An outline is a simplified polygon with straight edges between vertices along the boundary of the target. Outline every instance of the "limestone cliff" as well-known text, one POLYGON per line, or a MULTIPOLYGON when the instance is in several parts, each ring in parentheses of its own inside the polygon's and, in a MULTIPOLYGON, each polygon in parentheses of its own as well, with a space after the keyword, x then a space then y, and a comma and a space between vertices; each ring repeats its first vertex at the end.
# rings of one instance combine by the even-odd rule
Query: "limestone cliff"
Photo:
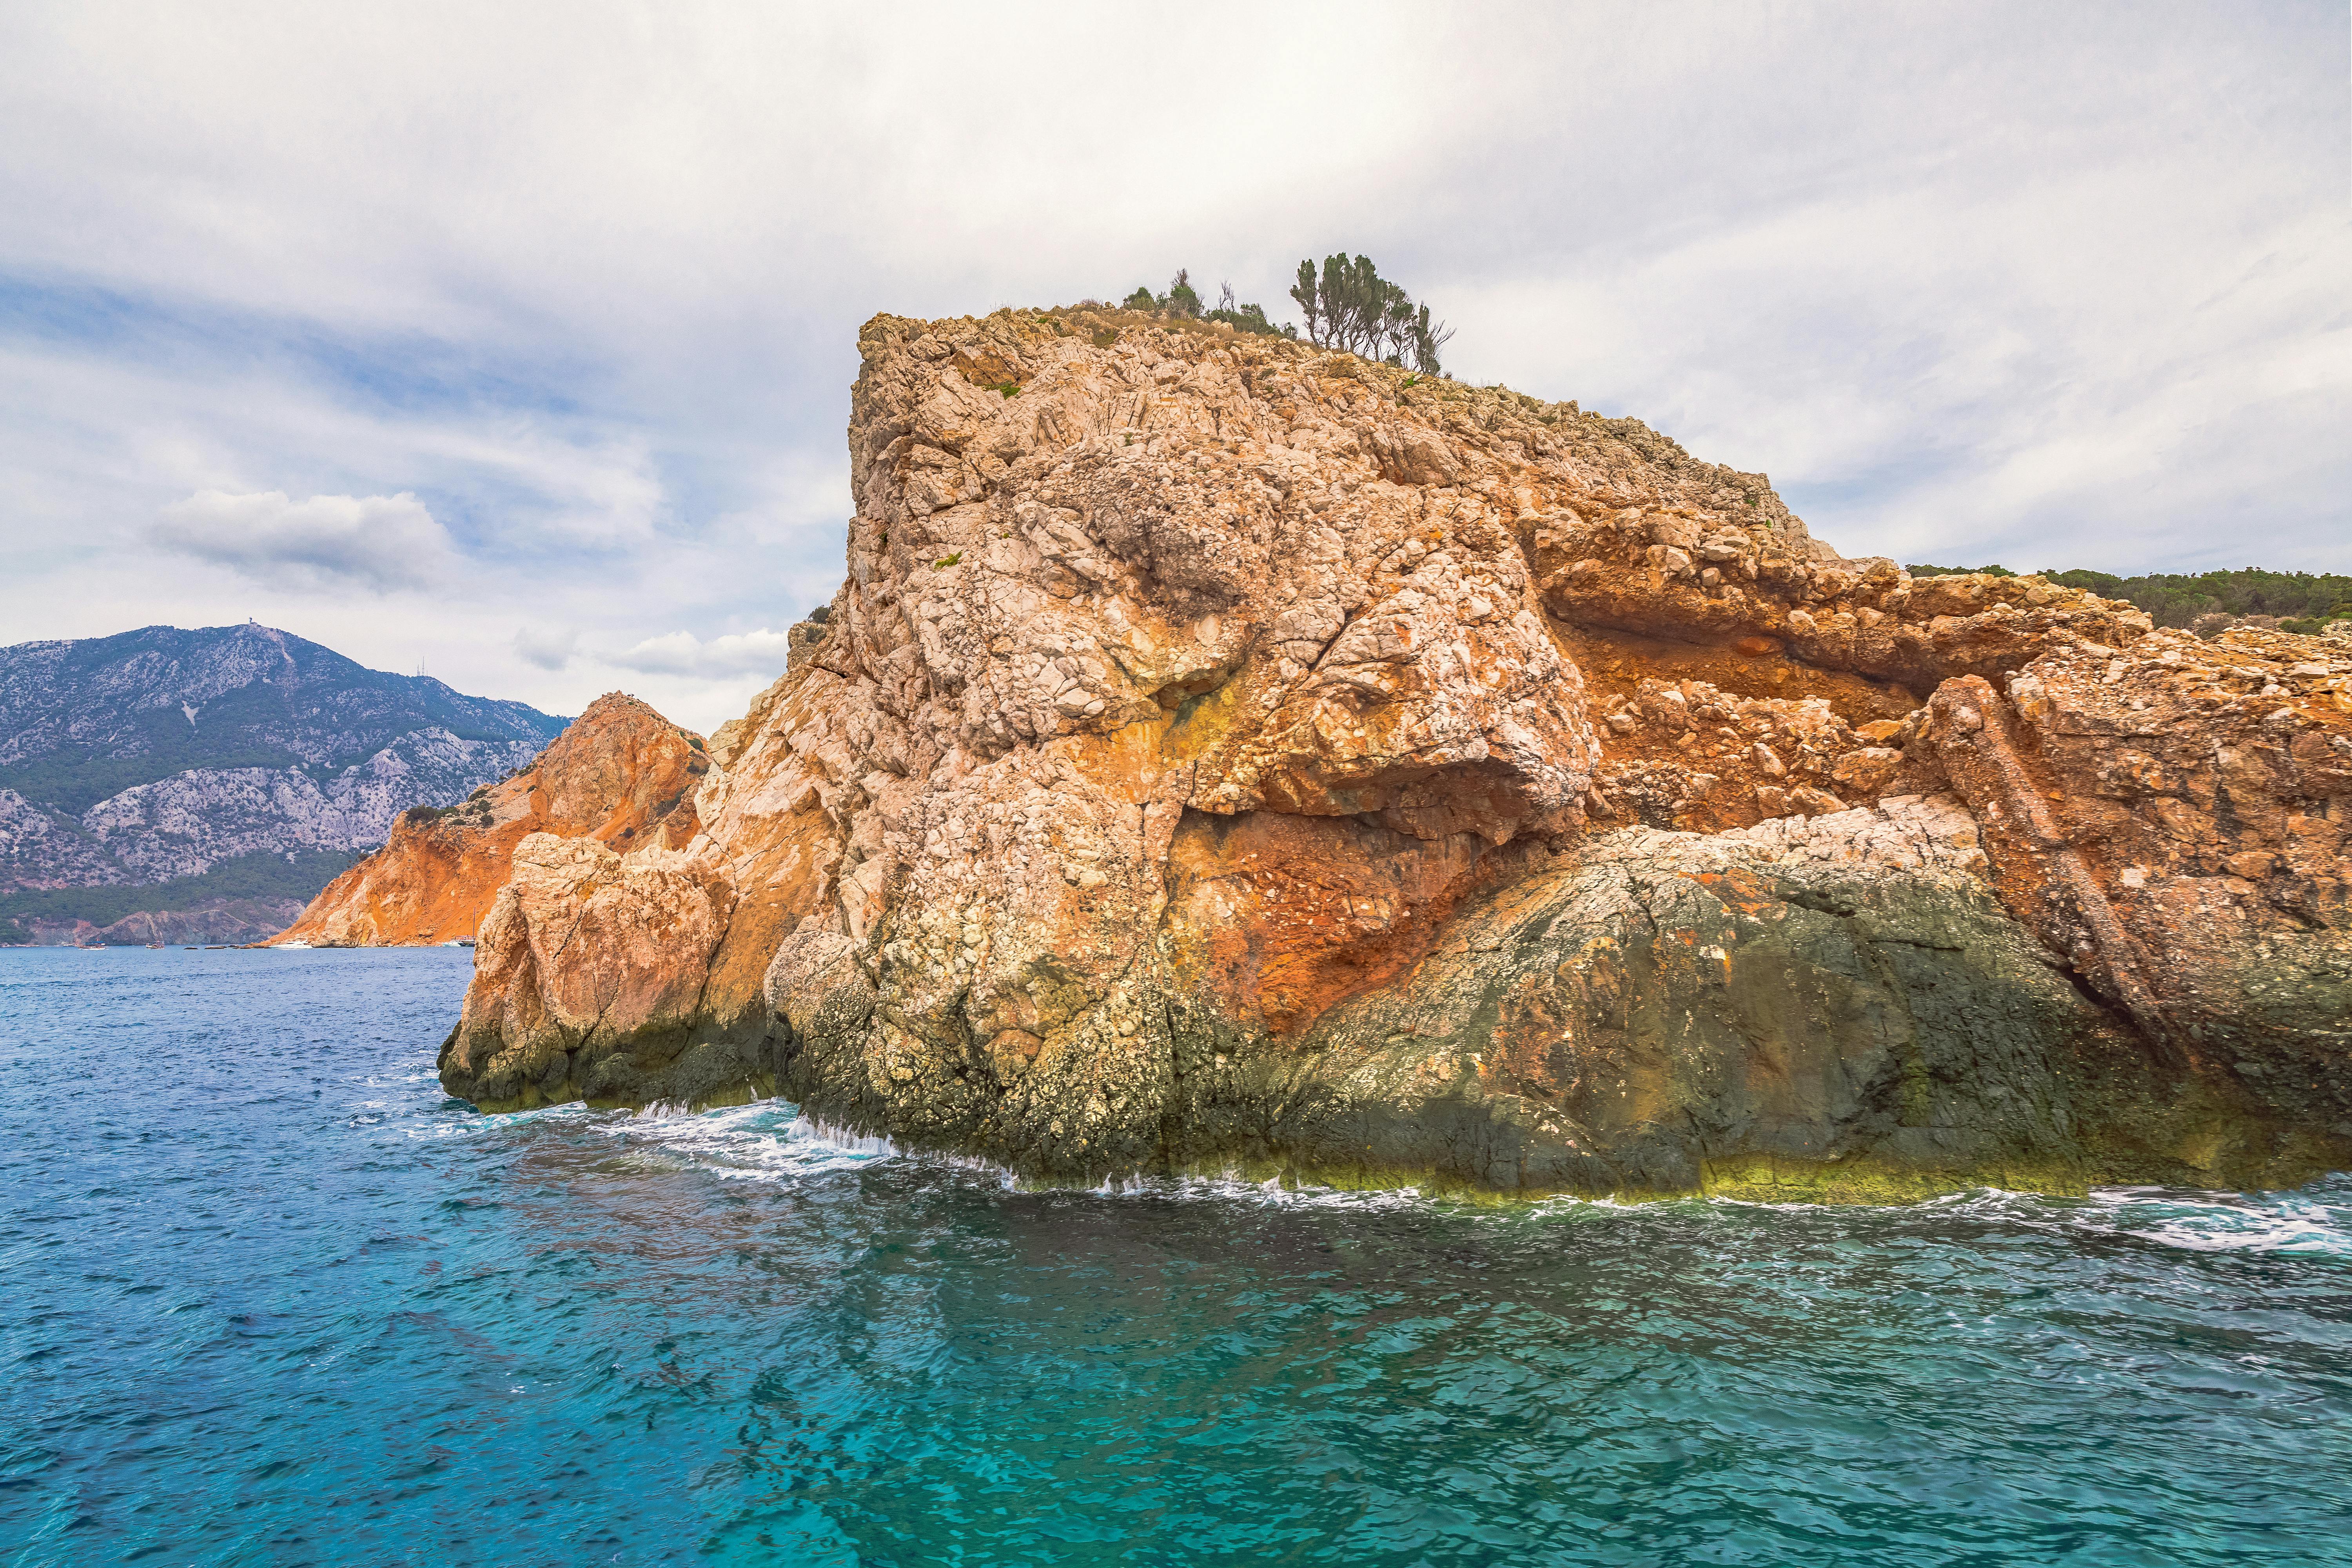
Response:
POLYGON ((679 729, 636 698, 614 692, 601 698, 530 763, 444 810, 411 810, 398 819, 385 846, 330 884, 274 942, 338 947, 436 943, 473 936, 512 875, 514 851, 532 834, 546 834, 626 848, 688 843, 697 831, 691 795, 709 765, 702 738, 679 729))
MULTIPOLYGON (((2261 1038, 2210 1048, 2158 946, 2136 970, 2154 1002, 2112 982, 2105 947, 2068 945, 2085 902, 2046 919, 2042 863, 2076 826, 2012 832, 1987 790, 2071 787, 2071 771, 2105 764, 2089 729, 2053 729, 2044 780, 1979 777, 1930 693, 2054 692, 2056 662, 2132 657, 2150 628, 2136 610, 2033 579, 1911 579, 1887 560, 1848 561, 1811 537, 1762 477, 1701 462, 1641 425, 1221 330, 1083 310, 867 323, 852 411, 849 578, 820 623, 795 628, 792 668, 713 740, 692 839, 627 849, 547 837, 519 846, 441 1069, 450 1091, 489 1108, 561 1100, 725 1101, 778 1090, 841 1122, 1058 1177, 1242 1161, 1528 1190, 1913 1190, 1979 1181, 2263 1180, 2346 1159, 2352 1128, 2273 1088, 2288 1070, 2341 1086, 2343 713, 2312 703, 2270 724, 2264 852, 2336 893, 2238 900, 2250 922, 2307 921, 2311 961, 2267 990, 2261 1038)), ((2113 784, 2169 846, 2239 795, 2167 792, 2145 771, 2113 784)), ((2251 993, 2205 980, 2204 1017, 2242 1022, 2251 993)), ((2176 736, 2184 756, 2218 736, 2192 700, 2176 736)))

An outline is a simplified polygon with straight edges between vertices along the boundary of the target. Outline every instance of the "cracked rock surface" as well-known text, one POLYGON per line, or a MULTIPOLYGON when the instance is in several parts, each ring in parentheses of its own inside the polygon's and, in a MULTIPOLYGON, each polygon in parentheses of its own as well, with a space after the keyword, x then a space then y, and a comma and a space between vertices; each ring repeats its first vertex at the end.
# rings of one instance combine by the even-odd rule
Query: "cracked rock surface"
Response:
POLYGON ((1944 681, 2005 679, 2063 650, 2133 644, 2149 629, 2135 610, 2031 579, 1910 579, 1888 561, 1846 561, 1809 535, 1761 477, 1701 462, 1643 426, 1223 330, 1085 310, 866 324, 849 432, 854 500, 846 581, 823 617, 793 629, 789 671, 712 739, 688 841, 633 848, 544 835, 520 843, 441 1070, 450 1091, 483 1106, 791 1097, 825 1121, 1060 1179, 1227 1164, 1530 1192, 1744 1191, 1851 1197, 1990 1182, 2064 1187, 2101 1179, 2251 1180, 2334 1160, 2337 1145, 2231 1072, 2151 1047, 2137 1017, 2074 976, 2034 923, 2013 913, 1978 816, 1958 797, 1921 704, 1944 681))

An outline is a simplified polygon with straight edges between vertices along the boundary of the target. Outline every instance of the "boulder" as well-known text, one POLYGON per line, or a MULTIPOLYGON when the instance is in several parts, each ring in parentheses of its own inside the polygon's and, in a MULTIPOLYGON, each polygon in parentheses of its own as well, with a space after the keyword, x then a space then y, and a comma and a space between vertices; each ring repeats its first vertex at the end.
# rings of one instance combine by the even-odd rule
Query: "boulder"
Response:
POLYGON ((2137 1026, 2141 1037, 2186 1069, 2232 1078, 2277 1111, 2352 1132, 2352 649, 2326 639, 2240 626, 2210 643, 2187 631, 2157 631, 2121 648, 2079 642, 2055 647, 2009 678, 2005 695, 1979 678, 1947 683, 1931 702, 1923 738, 1984 825, 1997 886, 2014 915, 2137 1026))

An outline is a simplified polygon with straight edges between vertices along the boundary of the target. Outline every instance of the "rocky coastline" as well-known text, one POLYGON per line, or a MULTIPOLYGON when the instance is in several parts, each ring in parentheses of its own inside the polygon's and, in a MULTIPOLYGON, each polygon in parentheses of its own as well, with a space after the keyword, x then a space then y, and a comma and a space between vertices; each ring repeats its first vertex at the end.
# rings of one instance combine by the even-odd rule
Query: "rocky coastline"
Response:
POLYGON ((866 324, 849 430, 854 500, 845 583, 824 614, 794 629, 792 668, 711 740, 688 815, 647 841, 528 831, 479 929, 476 977, 440 1059, 446 1088, 488 1110, 559 1101, 728 1103, 782 1093, 831 1124, 992 1160, 1042 1181, 1227 1167, 1487 1192, 1874 1198, 1990 1185, 2065 1192, 2108 1181, 2272 1186, 2352 1163, 2351 663, 2342 644, 2273 631, 2159 633, 2134 608, 2032 577, 1921 577, 1815 542, 1761 476, 1702 462, 1642 425, 1202 324, 1079 309, 866 324))

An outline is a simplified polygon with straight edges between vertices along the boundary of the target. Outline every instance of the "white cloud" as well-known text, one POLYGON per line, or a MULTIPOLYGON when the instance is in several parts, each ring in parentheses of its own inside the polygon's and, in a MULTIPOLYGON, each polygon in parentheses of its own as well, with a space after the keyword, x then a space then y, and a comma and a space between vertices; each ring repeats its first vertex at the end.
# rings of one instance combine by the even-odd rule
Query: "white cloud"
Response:
POLYGON ((579 637, 577 629, 543 630, 519 627, 514 638, 514 652, 526 663, 549 672, 560 672, 567 667, 576 651, 579 637))
POLYGON ((640 672, 716 679, 748 675, 781 675, 785 668, 789 647, 788 634, 763 628, 751 633, 725 635, 705 643, 689 632, 678 631, 646 639, 624 651, 609 656, 606 662, 640 672))
POLYGON ((320 495, 297 503, 281 490, 244 494, 207 489, 168 507, 148 537, 163 549, 225 566, 264 584, 281 587, 353 586, 378 593, 434 586, 448 577, 456 561, 446 531, 412 493, 379 496, 320 495))
POLYGON ((672 717, 707 730, 783 665, 780 633, 699 639, 671 628, 774 626, 835 594, 850 502, 842 435, 861 321, 1116 295, 1186 266, 1276 310, 1298 257, 1363 250, 1457 323, 1454 371, 1643 417, 1703 457, 1768 471, 1824 537, 1847 549, 2137 570, 2211 563, 2216 551, 2280 567, 2346 568, 2352 475, 2342 280, 2350 269, 2342 6, 1732 6, 1658 1, 1465 6, 1196 7, 1187 28, 1224 42, 1216 71, 1166 44, 1157 15, 1058 9, 572 0, 343 13, 267 0, 175 11, 100 0, 19 0, 0 16, 0 641, 264 618, 388 669, 429 667, 461 688, 577 712, 619 664, 672 717), (414 502, 441 531, 441 554, 309 558, 241 512, 205 571, 143 545, 142 521, 196 491, 242 497, 263 485, 292 496, 414 502), (384 592, 404 571, 439 560, 431 593, 384 592))

